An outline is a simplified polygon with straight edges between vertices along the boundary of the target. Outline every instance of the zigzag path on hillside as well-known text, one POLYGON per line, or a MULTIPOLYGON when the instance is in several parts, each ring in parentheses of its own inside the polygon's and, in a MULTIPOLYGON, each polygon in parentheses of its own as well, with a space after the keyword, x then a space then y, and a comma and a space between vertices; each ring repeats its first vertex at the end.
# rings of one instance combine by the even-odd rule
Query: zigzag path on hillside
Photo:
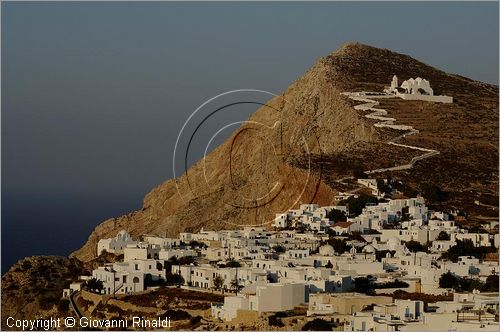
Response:
POLYGON ((382 172, 403 170, 412 168, 416 162, 431 157, 440 153, 439 151, 395 142, 405 137, 419 133, 419 131, 408 125, 397 125, 393 123, 397 120, 394 118, 386 117, 387 111, 380 108, 374 108, 374 106, 379 105, 379 102, 370 98, 394 98, 393 96, 385 95, 370 95, 369 99, 366 92, 343 92, 342 95, 344 95, 355 101, 362 102, 361 104, 354 106, 354 110, 369 111, 374 111, 364 116, 367 118, 379 121, 374 124, 374 127, 383 128, 405 131, 403 134, 389 140, 385 144, 426 152, 423 154, 412 158, 409 163, 386 168, 382 168, 365 171, 366 174, 380 173, 382 172))

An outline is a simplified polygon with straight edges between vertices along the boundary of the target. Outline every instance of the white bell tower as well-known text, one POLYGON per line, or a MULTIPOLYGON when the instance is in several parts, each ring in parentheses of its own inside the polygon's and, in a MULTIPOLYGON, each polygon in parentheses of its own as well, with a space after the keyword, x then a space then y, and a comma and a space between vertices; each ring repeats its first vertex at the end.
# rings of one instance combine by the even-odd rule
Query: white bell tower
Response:
POLYGON ((391 90, 395 91, 398 87, 398 79, 396 75, 394 75, 392 79, 391 86, 391 90))

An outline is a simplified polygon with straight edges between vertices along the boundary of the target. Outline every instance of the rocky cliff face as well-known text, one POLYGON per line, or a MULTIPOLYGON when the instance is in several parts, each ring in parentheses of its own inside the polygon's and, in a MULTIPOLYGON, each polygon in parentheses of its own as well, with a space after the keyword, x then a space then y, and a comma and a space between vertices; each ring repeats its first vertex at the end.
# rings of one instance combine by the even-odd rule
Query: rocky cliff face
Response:
POLYGON ((145 197, 143 209, 122 217, 106 220, 93 231, 84 247, 74 253, 75 257, 84 260, 94 258, 97 240, 113 236, 121 229, 126 229, 133 235, 152 233, 171 236, 183 231, 196 231, 203 227, 207 229, 218 229, 245 225, 266 224, 277 213, 302 203, 316 202, 322 204, 329 204, 334 193, 332 189, 324 184, 319 174, 310 174, 307 169, 301 169, 291 166, 292 160, 310 154, 327 154, 347 150, 360 142, 370 142, 378 140, 376 132, 353 110, 331 78, 334 74, 327 58, 322 58, 302 77, 295 82, 280 96, 273 99, 251 116, 249 120, 272 127, 278 122, 274 129, 256 131, 250 124, 242 127, 223 144, 206 157, 205 164, 210 180, 207 185, 204 176, 203 162, 199 162, 178 179, 168 181, 155 188, 145 197))
MULTIPOLYGON (((82 248, 73 253, 74 257, 87 261, 95 257, 97 241, 102 238, 113 237, 120 229, 127 229, 134 237, 145 233, 172 236, 184 231, 197 231, 202 228, 211 229, 233 228, 239 225, 266 225, 275 214, 294 207, 301 203, 329 204, 335 191, 332 181, 325 181, 323 170, 314 165, 314 172, 310 172, 308 161, 312 155, 315 161, 324 157, 347 155, 356 150, 360 160, 383 140, 386 133, 377 132, 363 116, 354 110, 348 100, 339 93, 343 91, 368 90, 379 91, 390 82, 392 75, 396 74, 402 79, 419 76, 429 79, 437 93, 452 95, 458 100, 456 105, 484 107, 475 101, 498 97, 498 88, 435 69, 408 56, 356 43, 352 43, 321 59, 281 95, 272 99, 263 107, 251 116, 249 120, 272 127, 268 130, 261 130, 250 124, 244 125, 219 147, 177 179, 169 180, 155 188, 144 198, 143 208, 124 216, 107 220, 95 228, 82 248), (301 160, 301 165, 297 168, 297 160, 301 160)), ((384 155, 391 155, 390 151, 384 151, 384 155)))

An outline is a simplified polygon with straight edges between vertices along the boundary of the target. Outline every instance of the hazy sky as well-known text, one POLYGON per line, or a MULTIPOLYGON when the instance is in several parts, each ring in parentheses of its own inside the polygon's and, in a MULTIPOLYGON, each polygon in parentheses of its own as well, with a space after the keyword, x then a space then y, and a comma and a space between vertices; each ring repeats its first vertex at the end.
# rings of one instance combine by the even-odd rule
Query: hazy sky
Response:
MULTIPOLYGON (((151 188, 172 176, 171 159, 177 133, 189 114, 206 99, 225 91, 241 88, 254 88, 279 93, 304 72, 320 57, 328 54, 347 41, 358 41, 408 54, 435 67, 482 81, 498 84, 498 3, 429 3, 267 3, 90 3, 54 3, 2 2, 2 268, 21 257, 32 254, 67 254, 81 245, 92 228, 102 220, 140 207, 143 197, 151 188)), ((243 119, 253 110, 245 109, 234 116, 243 119)))

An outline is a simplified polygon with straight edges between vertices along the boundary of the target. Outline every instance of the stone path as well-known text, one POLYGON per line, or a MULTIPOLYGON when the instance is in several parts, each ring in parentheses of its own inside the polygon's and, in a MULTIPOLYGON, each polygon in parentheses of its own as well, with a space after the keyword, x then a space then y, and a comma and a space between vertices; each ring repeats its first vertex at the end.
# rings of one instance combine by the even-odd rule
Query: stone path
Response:
POLYGON ((79 308, 74 298, 80 294, 80 292, 78 291, 72 293, 69 298, 71 307, 76 314, 78 318, 79 319, 83 317, 82 311, 79 308))
POLYGON ((387 117, 387 111, 380 108, 375 108, 375 106, 379 105, 379 102, 371 98, 390 98, 393 96, 379 95, 368 95, 362 92, 345 92, 341 94, 347 96, 352 100, 362 102, 361 104, 354 106, 354 109, 364 111, 373 111, 365 116, 366 118, 379 121, 374 124, 374 127, 391 129, 404 131, 406 132, 390 140, 385 144, 421 151, 424 153, 411 159, 409 163, 386 168, 382 168, 366 171, 364 172, 367 174, 379 173, 383 172, 403 170, 412 168, 416 162, 433 156, 439 154, 439 151, 405 144, 397 143, 395 142, 405 137, 419 133, 419 131, 408 125, 397 125, 393 123, 397 120, 394 118, 387 117))

